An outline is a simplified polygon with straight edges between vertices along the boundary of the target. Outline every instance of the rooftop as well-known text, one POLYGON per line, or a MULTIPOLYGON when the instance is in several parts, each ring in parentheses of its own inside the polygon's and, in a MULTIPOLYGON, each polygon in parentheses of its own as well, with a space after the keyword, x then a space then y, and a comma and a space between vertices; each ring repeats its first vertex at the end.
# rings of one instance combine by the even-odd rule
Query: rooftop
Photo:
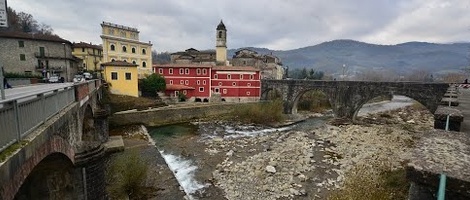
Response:
POLYGON ((107 66, 127 66, 136 67, 139 65, 131 63, 118 60, 119 61, 114 61, 110 62, 102 63, 102 65, 107 66))
POLYGON ((185 90, 185 89, 188 90, 194 90, 195 88, 184 85, 172 84, 167 84, 166 86, 166 90, 172 91, 185 90))
POLYGON ((91 43, 80 42, 78 43, 73 43, 72 46, 74 48, 89 48, 102 50, 102 46, 98 45, 94 45, 91 43))
POLYGON ((245 66, 215 66, 211 69, 221 71, 260 71, 260 70, 253 67, 245 66))
POLYGON ((153 67, 158 67, 165 68, 169 67, 184 68, 209 68, 213 66, 209 65, 205 65, 191 64, 166 64, 160 65, 156 64, 158 65, 153 65, 153 67))
POLYGON ((55 42, 66 43, 71 44, 71 42, 60 37, 56 35, 48 35, 37 33, 29 33, 10 31, 0 31, 0 37, 3 38, 9 38, 26 39, 33 40, 48 41, 55 42))
POLYGON ((102 26, 106 26, 122 29, 132 31, 139 32, 137 28, 130 27, 122 25, 116 24, 109 22, 105 22, 103 21, 101 25, 102 26))

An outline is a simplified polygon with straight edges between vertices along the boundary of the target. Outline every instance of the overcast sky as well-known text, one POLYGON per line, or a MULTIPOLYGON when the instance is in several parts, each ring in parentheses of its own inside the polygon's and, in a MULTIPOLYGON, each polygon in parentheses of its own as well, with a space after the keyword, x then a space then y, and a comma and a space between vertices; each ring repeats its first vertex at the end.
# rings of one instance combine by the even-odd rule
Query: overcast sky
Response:
POLYGON ((215 28, 222 18, 228 30, 228 48, 237 48, 251 46, 268 48, 278 50, 288 50, 318 44, 322 42, 338 39, 352 39, 370 43, 385 44, 394 44, 411 41, 420 41, 442 43, 470 41, 470 0, 338 0, 332 1, 322 0, 130 0, 7 0, 9 6, 15 10, 30 13, 38 21, 51 25, 55 33, 64 38, 73 42, 85 41, 101 45, 101 22, 105 21, 138 28, 140 32, 140 41, 151 41, 157 51, 180 51, 192 47, 198 49, 213 49, 215 45, 215 28))

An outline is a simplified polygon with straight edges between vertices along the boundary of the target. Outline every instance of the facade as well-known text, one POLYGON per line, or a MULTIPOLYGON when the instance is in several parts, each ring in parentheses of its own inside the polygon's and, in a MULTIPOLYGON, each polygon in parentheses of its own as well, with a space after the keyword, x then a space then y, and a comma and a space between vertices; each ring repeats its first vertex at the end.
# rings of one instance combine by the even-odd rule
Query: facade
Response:
POLYGON ((80 60, 72 55, 71 48, 71 42, 54 35, 48 35, 28 33, 18 32, 0 32, 0 60, 6 72, 21 73, 21 74, 38 75, 47 78, 51 77, 54 74, 65 78, 65 81, 72 81, 72 76, 78 72, 78 64, 80 60))
POLYGON ((165 77, 166 84, 166 88, 165 95, 171 98, 176 98, 182 94, 186 97, 188 101, 196 101, 197 98, 199 102, 200 101, 209 101, 210 95, 210 83, 211 85, 210 76, 212 66, 208 65, 194 65, 188 64, 184 65, 180 64, 170 65, 154 65, 154 72, 161 75, 165 77))
POLYGON ((252 67, 239 67, 221 66, 181 64, 171 64, 169 65, 154 65, 154 73, 156 73, 164 76, 166 83, 166 88, 165 95, 171 98, 176 98, 183 95, 187 98, 187 101, 222 101, 237 102, 258 101, 260 96, 260 71, 252 67))
POLYGON ((261 79, 282 79, 284 76, 284 69, 282 63, 278 57, 271 55, 260 55, 255 51, 247 49, 242 49, 237 51, 233 57, 231 62, 233 66, 252 66, 261 70, 261 79))
POLYGON ((139 41, 139 31, 135 28, 125 26, 106 22, 101 23, 102 33, 101 37, 103 41, 102 45, 103 51, 103 62, 122 61, 131 63, 136 64, 139 72, 139 78, 141 78, 146 74, 150 74, 152 71, 152 45, 150 41, 148 43, 139 41))
POLYGON ((102 62, 103 56, 102 51, 102 47, 98 45, 94 45, 90 43, 78 42, 80 43, 73 43, 72 46, 72 54, 82 60, 81 65, 79 68, 83 71, 99 71, 101 70, 100 63, 102 62))
POLYGON ((109 90, 112 94, 132 96, 137 97, 139 96, 138 87, 138 73, 137 64, 121 61, 114 61, 110 62, 102 63, 102 65, 104 70, 104 74, 105 80, 109 85, 109 90))
POLYGON ((243 67, 221 66, 217 66, 212 68, 211 79, 211 92, 215 95, 220 96, 222 101, 233 102, 241 102, 258 101, 260 97, 260 89, 261 85, 260 78, 260 72, 258 69, 251 67, 243 67))

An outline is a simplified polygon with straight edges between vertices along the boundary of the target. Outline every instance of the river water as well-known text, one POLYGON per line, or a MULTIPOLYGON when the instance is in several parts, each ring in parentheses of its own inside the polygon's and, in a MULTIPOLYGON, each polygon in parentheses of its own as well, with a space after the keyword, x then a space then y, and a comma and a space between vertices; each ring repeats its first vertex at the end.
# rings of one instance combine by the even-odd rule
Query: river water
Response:
MULTIPOLYGON (((275 132, 281 132, 293 130, 298 131, 307 131, 324 125, 326 120, 332 117, 332 115, 328 115, 321 117, 309 118, 298 123, 278 128, 266 127, 251 125, 234 124, 222 122, 206 122, 186 123, 166 126, 154 127, 147 127, 148 133, 155 142, 155 144, 184 191, 187 195, 188 199, 197 199, 192 195, 209 185, 197 181, 195 175, 198 169, 197 165, 194 160, 191 160, 171 150, 173 148, 166 146, 167 142, 173 138, 184 138, 185 137, 202 141, 215 138, 228 139, 247 137, 254 137, 275 132)), ((408 106, 413 104, 413 100, 403 96, 394 96, 391 101, 380 102, 369 104, 365 104, 362 109, 358 112, 358 116, 362 116, 373 113, 396 109, 408 106)))

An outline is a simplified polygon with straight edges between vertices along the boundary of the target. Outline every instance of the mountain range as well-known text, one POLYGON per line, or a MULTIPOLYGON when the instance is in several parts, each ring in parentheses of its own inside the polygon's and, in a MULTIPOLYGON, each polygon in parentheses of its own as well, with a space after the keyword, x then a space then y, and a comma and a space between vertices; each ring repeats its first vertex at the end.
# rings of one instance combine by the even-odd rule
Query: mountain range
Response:
MULTIPOLYGON (((447 44, 441 44, 422 42, 410 42, 393 45, 382 45, 372 44, 351 40, 334 40, 316 45, 290 50, 272 50, 265 48, 246 47, 242 49, 248 49, 253 50, 261 54, 271 54, 280 58, 284 66, 288 66, 290 69, 301 68, 320 70, 329 73, 337 73, 343 69, 343 65, 352 71, 375 70, 391 70, 399 73, 408 72, 415 70, 422 70, 436 74, 451 72, 459 72, 465 67, 470 65, 470 43, 466 42, 447 44)), ((231 58, 238 49, 232 49, 227 52, 231 58)))

